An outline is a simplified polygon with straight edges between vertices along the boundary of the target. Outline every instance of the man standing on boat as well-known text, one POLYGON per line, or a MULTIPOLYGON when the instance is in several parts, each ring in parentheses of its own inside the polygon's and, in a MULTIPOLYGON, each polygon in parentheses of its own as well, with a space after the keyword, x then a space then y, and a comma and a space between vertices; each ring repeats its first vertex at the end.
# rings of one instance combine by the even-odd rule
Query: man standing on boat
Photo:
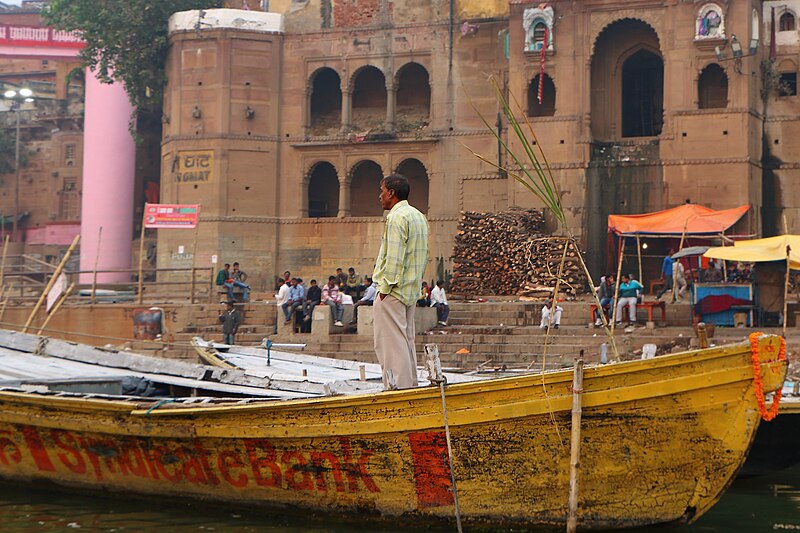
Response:
POLYGON ((378 293, 373 306, 374 342, 377 357, 382 368, 384 386, 386 390, 410 388, 417 386, 414 313, 420 285, 428 259, 428 222, 424 215, 407 202, 410 191, 409 181, 398 173, 384 178, 381 182, 379 200, 383 209, 389 210, 373 275, 373 281, 377 283, 378 293))

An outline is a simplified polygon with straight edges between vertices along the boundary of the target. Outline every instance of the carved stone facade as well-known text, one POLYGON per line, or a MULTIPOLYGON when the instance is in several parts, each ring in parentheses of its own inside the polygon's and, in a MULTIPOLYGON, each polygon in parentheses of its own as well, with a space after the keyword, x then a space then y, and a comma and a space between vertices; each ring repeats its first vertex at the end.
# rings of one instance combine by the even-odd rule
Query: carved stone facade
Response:
MULTIPOLYGON (((397 0, 376 2, 369 22, 360 18, 349 27, 338 14, 324 27, 324 13, 342 13, 343 0, 312 0, 286 8, 282 33, 213 28, 173 33, 162 157, 162 201, 202 203, 198 266, 207 264, 211 255, 244 264, 256 286, 270 287, 272 276, 287 269, 307 279, 353 265, 362 274, 371 272, 383 227, 377 202, 379 177, 398 170, 410 175, 416 196, 411 198, 432 220, 430 278, 448 272, 459 212, 463 210, 490 211, 538 204, 523 187, 471 155, 466 146, 504 165, 509 163, 478 114, 496 128, 497 104, 488 77, 493 74, 524 106, 561 188, 571 228, 581 236, 597 273, 606 268, 606 216, 611 213, 637 213, 673 207, 688 200, 720 209, 749 203, 753 209, 735 229, 738 234, 761 234, 785 214, 790 230, 800 222, 800 201, 795 190, 800 164, 796 141, 800 106, 793 95, 767 94, 765 135, 760 63, 769 57, 770 3, 789 13, 793 2, 657 2, 633 0, 622 7, 612 0, 496 3, 461 0, 451 12, 446 1, 397 0), (215 178, 209 183, 176 183, 172 167, 182 150, 214 150, 215 178), (532 109, 543 67, 548 103, 532 109), (762 166, 762 142, 781 163, 767 173, 762 166), (730 44, 736 34, 744 55, 734 60, 730 44), (751 56, 748 38, 761 38, 751 56)), ((778 31, 776 70, 789 82, 797 70, 797 31, 778 31)), ((167 232, 159 236, 159 264, 169 267, 176 247, 188 244, 186 236, 167 232)), ((502 123, 503 135, 516 147, 502 123)))

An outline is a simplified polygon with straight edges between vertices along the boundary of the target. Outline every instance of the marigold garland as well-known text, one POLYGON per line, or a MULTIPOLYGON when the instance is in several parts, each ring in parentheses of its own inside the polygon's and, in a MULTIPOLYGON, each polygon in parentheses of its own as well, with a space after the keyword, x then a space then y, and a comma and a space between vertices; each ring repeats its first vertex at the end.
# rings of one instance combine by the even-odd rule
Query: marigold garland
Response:
MULTIPOLYGON (((753 364, 754 374, 755 393, 760 414, 764 421, 772 421, 777 415, 782 393, 782 387, 775 391, 769 411, 767 411, 762 379, 761 378, 761 366, 759 356, 758 338, 764 333, 758 332, 753 332, 749 337, 751 348, 751 356, 753 364)), ((786 346, 785 339, 781 338, 781 342, 778 355, 778 360, 782 361, 786 360, 786 346)))

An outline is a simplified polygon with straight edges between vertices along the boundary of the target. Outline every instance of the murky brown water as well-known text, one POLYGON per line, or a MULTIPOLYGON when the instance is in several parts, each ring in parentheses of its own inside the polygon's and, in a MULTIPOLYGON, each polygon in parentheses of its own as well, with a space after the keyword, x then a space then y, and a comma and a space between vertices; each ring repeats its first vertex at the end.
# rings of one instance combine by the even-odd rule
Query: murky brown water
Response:
MULTIPOLYGON (((114 497, 70 491, 34 489, 22 486, 0 484, 0 532, 82 531, 95 532, 151 531, 180 532, 229 532, 312 533, 401 532, 409 529, 332 522, 331 518, 297 514, 286 514, 257 510, 230 509, 167 499, 145 500, 114 497)), ((690 533, 755 533, 781 531, 800 531, 800 465, 765 477, 737 480, 719 503, 695 524, 687 527, 653 527, 627 531, 631 533, 681 532, 690 533)))

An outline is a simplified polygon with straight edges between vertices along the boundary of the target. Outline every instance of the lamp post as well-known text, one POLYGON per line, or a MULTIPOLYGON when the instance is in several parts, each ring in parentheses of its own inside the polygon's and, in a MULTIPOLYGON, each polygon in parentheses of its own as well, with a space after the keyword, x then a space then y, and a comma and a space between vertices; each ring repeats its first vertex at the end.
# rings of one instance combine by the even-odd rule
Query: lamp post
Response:
POLYGON ((26 86, 18 90, 7 90, 3 95, 6 100, 10 101, 12 110, 16 111, 16 127, 15 150, 15 185, 14 204, 12 226, 12 237, 15 242, 19 240, 18 231, 19 205, 20 174, 19 170, 20 156, 20 113, 22 104, 35 101, 32 97, 33 91, 26 86))

